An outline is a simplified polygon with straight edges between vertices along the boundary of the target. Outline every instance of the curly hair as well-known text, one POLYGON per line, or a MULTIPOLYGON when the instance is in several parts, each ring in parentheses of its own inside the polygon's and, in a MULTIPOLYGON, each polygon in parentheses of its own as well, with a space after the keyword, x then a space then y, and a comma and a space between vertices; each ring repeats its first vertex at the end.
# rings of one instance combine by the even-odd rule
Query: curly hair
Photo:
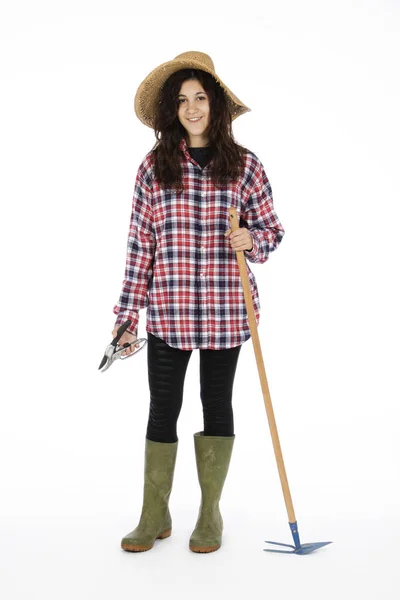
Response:
POLYGON ((228 107, 225 92, 219 83, 207 72, 197 69, 182 69, 172 74, 166 81, 160 91, 160 95, 153 126, 157 141, 151 150, 155 156, 155 167, 154 174, 161 187, 170 187, 182 192, 183 188, 179 143, 183 136, 188 139, 187 132, 180 122, 177 115, 179 106, 178 96, 183 82, 189 79, 194 79, 200 81, 208 95, 210 106, 209 144, 213 149, 213 162, 210 168, 210 177, 216 187, 221 187, 230 181, 235 181, 242 173, 244 166, 244 154, 249 150, 238 144, 234 139, 232 131, 232 119, 228 107))

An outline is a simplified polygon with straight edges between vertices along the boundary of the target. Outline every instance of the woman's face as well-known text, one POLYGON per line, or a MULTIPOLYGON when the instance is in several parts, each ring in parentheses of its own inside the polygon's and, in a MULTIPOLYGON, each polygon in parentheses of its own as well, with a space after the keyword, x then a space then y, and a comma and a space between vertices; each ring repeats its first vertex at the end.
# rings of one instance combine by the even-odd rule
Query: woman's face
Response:
POLYGON ((178 97, 178 119, 187 132, 189 139, 189 147, 201 147, 208 144, 208 135, 207 133, 210 120, 210 113, 209 102, 207 94, 198 80, 186 80, 182 85, 178 97), (199 118, 199 120, 191 121, 192 118, 199 118))

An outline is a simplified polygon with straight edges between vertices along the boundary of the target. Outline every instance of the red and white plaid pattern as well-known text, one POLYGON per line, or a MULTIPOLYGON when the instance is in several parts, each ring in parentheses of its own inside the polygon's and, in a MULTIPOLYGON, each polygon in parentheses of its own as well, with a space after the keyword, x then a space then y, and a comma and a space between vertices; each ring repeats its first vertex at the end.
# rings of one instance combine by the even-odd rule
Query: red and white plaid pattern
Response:
MULTIPOLYGON (((274 209, 271 186, 261 162, 254 153, 248 152, 245 157, 245 169, 239 180, 220 189, 216 188, 209 177, 210 162, 203 168, 191 157, 184 136, 180 143, 184 190, 180 195, 171 189, 162 189, 154 178, 154 158, 150 150, 139 166, 136 178, 128 238, 125 274, 119 300, 112 310, 117 316, 115 325, 119 326, 128 318, 133 322, 128 330, 137 336, 139 310, 147 307, 146 331, 161 338, 171 346, 186 350, 195 349, 221 349, 239 346, 251 337, 236 253, 224 233, 230 226, 228 208, 236 206, 240 227, 248 227, 253 239, 253 250, 243 252, 250 263, 264 263, 280 243, 285 232, 274 209)), ((260 317, 260 302, 255 277, 246 262, 257 325, 260 317)))

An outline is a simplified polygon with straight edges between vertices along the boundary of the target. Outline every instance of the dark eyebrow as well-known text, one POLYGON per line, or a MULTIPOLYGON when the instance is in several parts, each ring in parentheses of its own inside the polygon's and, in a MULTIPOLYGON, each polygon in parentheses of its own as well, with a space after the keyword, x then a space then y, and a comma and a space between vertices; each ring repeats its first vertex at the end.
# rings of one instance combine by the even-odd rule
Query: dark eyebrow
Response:
MULTIPOLYGON (((207 92, 198 92, 194 95, 202 94, 204 94, 207 92)), ((186 97, 184 94, 178 94, 178 98, 180 96, 186 97)))

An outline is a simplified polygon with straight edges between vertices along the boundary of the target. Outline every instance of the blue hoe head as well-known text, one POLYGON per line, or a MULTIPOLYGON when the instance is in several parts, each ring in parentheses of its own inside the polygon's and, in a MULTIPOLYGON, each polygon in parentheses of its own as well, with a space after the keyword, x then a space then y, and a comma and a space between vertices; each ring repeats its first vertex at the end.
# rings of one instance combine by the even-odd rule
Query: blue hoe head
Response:
POLYGON ((267 543, 292 548, 292 550, 286 550, 264 549, 264 551, 271 552, 285 553, 308 554, 322 547, 331 543, 331 541, 327 542, 321 542, 302 544, 300 542, 299 534, 297 524, 297 522, 289 523, 295 545, 293 545, 268 541, 264 542, 267 543))
POLYGON ((263 550, 267 552, 288 553, 305 554, 309 554, 317 549, 329 544, 333 542, 321 542, 301 544, 297 547, 292 545, 274 542, 270 541, 266 541, 266 543, 274 544, 279 546, 283 546, 288 547, 293 549, 291 550, 285 550, 267 549, 263 550))

